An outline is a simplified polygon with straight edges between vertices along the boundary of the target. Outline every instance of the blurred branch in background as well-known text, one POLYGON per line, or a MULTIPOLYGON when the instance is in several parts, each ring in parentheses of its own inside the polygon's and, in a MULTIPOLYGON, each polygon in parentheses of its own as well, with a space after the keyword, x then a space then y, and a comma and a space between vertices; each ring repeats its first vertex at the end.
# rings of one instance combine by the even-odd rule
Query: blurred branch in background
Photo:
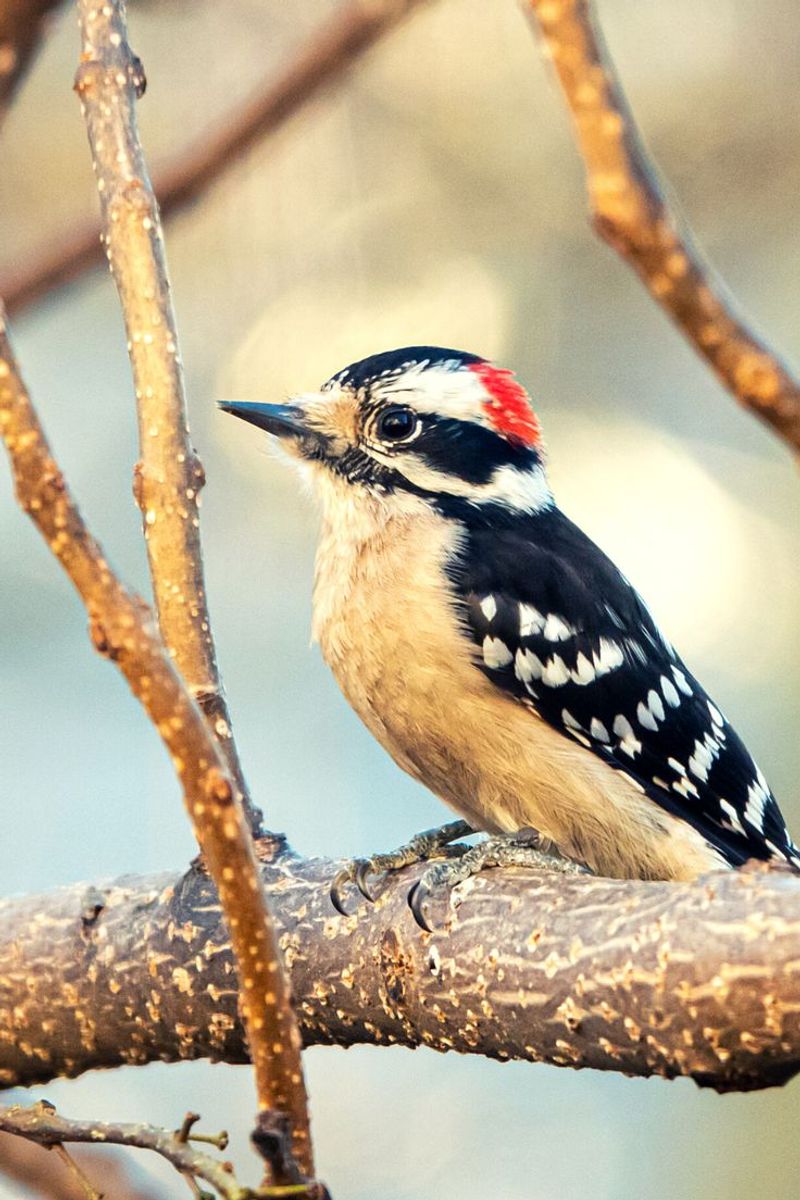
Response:
MULTIPOLYGON (((316 31, 277 79, 271 79, 240 108, 226 115, 215 128, 188 147, 154 177, 153 188, 164 218, 189 204, 258 142, 275 132, 327 86, 342 81, 348 69, 410 13, 431 0, 348 0, 316 31)), ((0 275, 0 290, 9 313, 18 313, 54 289, 68 283, 102 261, 101 226, 95 221, 86 221, 67 231, 19 266, 7 266, 0 275)))
POLYGON ((61 0, 0 0, 0 126, 3 121, 13 101, 16 91, 39 48, 48 23, 52 18, 53 10, 60 5, 61 0))
MULTIPOLYGON (((86 1200, 86 1193, 67 1166, 37 1145, 10 1134, 0 1134, 0 1169, 4 1178, 12 1180, 22 1185, 26 1194, 33 1193, 44 1200, 86 1200)), ((161 1200, 154 1191, 136 1184, 129 1178, 120 1156, 96 1153, 89 1149, 81 1149, 73 1157, 84 1172, 100 1181, 105 1195, 114 1200, 161 1200)))
POLYGON ((574 122, 579 148, 584 161, 594 225, 599 235, 637 271, 648 289, 739 402, 757 415, 796 451, 800 449, 800 384, 775 354, 736 314, 733 302, 695 246, 690 230, 667 200, 624 95, 589 0, 524 0, 556 71, 574 122))
MULTIPOLYGON (((389 877, 376 904, 363 904, 348 918, 334 913, 328 893, 341 863, 296 858, 274 839, 259 843, 263 874, 292 983, 305 1044, 396 1044, 650 1076, 686 1076, 721 1091, 746 1091, 783 1084, 800 1070, 800 878, 778 870, 721 872, 689 884, 613 880, 516 871, 488 871, 455 890, 445 922, 430 934, 420 932, 408 908, 407 894, 424 865, 389 877)), ((15 1014, 17 1038, 0 1041, 0 1085, 28 1085, 101 1067, 207 1057, 232 1063, 246 1061, 223 917, 206 871, 195 865, 187 873, 123 879, 103 887, 101 908, 89 930, 81 924, 84 884, 0 902, 0 1020, 15 1014), (92 1039, 82 1037, 75 1009, 93 1013, 92 1039), (151 1003, 152 994, 169 997, 169 1016, 151 1003)))

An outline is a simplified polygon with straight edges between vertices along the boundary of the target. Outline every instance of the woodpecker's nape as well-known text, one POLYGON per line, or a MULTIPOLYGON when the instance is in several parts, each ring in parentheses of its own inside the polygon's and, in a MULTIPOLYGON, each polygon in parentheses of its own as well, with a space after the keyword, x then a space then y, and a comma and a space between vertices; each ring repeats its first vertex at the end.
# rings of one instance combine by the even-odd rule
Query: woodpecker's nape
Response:
MULTIPOLYGON (((473 354, 431 347, 409 347, 360 360, 336 374, 317 392, 297 396, 287 405, 228 403, 223 408, 277 437, 310 476, 322 501, 323 522, 314 589, 314 634, 347 699, 397 762, 463 816, 471 828, 496 835, 457 862, 430 869, 422 884, 463 878, 465 870, 515 861, 538 864, 528 832, 538 830, 541 844, 608 876, 680 880, 758 859, 800 864, 775 798, 741 740, 657 626, 644 602, 607 556, 557 508, 546 480, 540 426, 529 397, 514 375, 473 354)), ((426 835, 409 845, 437 854, 448 838, 426 835)), ((369 861, 347 875, 368 895, 369 861)), ((397 856, 377 856, 380 869, 409 862, 408 846, 397 856)))

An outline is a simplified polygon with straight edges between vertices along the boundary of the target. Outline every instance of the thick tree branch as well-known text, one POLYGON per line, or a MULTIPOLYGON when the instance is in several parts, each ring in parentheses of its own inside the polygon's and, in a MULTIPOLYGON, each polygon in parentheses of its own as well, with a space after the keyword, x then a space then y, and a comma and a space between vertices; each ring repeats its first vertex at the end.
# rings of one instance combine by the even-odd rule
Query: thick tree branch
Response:
POLYGON ((260 815, 251 807, 219 675, 206 597, 199 529, 199 500, 205 473, 190 441, 183 373, 158 208, 149 179, 136 125, 135 104, 145 85, 142 65, 129 48, 123 0, 100 4, 93 0, 78 0, 83 49, 76 82, 89 137, 102 212, 106 250, 123 309, 136 394, 141 459, 136 470, 134 491, 141 513, 160 631, 179 671, 203 711, 223 753, 252 827, 258 829, 260 815))
MULTIPOLYGON (((89 614, 91 637, 96 649, 117 664, 163 739, 181 783, 190 818, 214 880, 229 928, 240 979, 241 1003, 255 1069, 260 1108, 285 1114, 290 1124, 297 1161, 306 1177, 314 1177, 298 1033, 290 996, 245 817, 220 750, 199 707, 185 687, 155 627, 148 607, 118 580, 84 522, 49 447, 23 383, 4 326, 0 325, 0 432, 9 453, 19 501, 39 529, 77 589, 89 614)), ((96 1016, 90 1008, 80 1015, 88 1031, 96 1016)), ((296 1182, 296 1178, 279 1179, 275 1182, 296 1182)), ((14 1018, 4 1031, 14 1029, 14 1018)))
POLYGON ((794 451, 800 450, 800 383, 769 347, 751 331, 736 311, 730 296, 694 244, 691 233, 665 195, 626 100, 594 15, 591 0, 523 0, 541 35, 547 56, 552 60, 575 125, 575 133, 586 170, 588 192, 596 231, 638 272, 653 297, 670 316, 736 399, 773 429, 794 451))
MULTIPOLYGON (((644 1075, 687 1076, 719 1090, 749 1090, 782 1084, 800 1070, 800 879, 781 871, 719 873, 693 884, 622 881, 491 870, 460 889, 463 899, 446 928, 423 934, 408 911, 406 895, 419 870, 410 869, 388 883, 376 906, 361 902, 351 917, 339 917, 330 904, 329 887, 341 863, 297 859, 270 840, 259 843, 263 875, 278 928, 306 1044, 400 1044, 644 1075)), ((85 885, 0 903, 0 1084, 30 1084, 99 1067, 204 1057, 239 1063, 247 1056, 237 1013, 235 975, 222 917, 210 880, 197 865, 187 873, 123 879, 98 887, 101 897, 86 914, 85 885)))
MULTIPOLYGON (((344 79, 348 70, 385 35, 414 10, 429 0, 347 0, 325 21, 276 79, 271 78, 238 109, 225 117, 154 176, 154 188, 163 218, 180 210, 195 199, 258 142, 274 133, 325 88, 344 79)), ((63 286, 102 261, 101 226, 94 220, 77 225, 34 253, 33 257, 19 265, 8 265, 0 274, 0 294, 5 295, 8 312, 18 313, 57 287, 63 286)))
POLYGON ((1 126, 13 101, 16 90, 39 49, 48 21, 61 0, 0 0, 0 124, 1 126))

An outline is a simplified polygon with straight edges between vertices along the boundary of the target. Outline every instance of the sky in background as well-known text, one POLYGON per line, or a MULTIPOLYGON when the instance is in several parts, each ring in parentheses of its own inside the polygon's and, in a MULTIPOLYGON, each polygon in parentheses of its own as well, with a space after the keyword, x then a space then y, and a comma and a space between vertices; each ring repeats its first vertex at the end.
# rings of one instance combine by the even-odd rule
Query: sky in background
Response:
MULTIPOLYGON (((353 855, 388 848, 447 817, 438 801, 398 770, 352 715, 308 638, 316 514, 292 472, 271 457, 252 430, 215 412, 218 397, 276 400, 319 383, 353 359, 400 344, 446 344, 490 356, 516 370, 535 398, 549 444, 552 482, 560 503, 617 561, 755 753, 797 834, 800 830, 797 772, 800 482, 788 452, 725 394, 623 265, 588 230, 581 173, 560 99, 515 0, 435 0, 377 49, 343 85, 306 109, 167 227, 167 245, 186 367, 193 437, 207 468, 203 529, 208 587, 220 659, 247 773, 267 820, 305 854, 353 855)), ((319 1169, 337 1200, 475 1200, 488 1194, 504 1200, 674 1200, 795 1196, 800 1085, 761 1095, 716 1097, 683 1080, 672 1083, 406 1051, 320 1049, 307 1053, 319 1169)), ((0 469, 0 876, 4 893, 38 891, 76 880, 181 867, 195 851, 169 761, 120 677, 89 650, 84 613, 37 534, 15 506, 7 472, 0 469)), ((782 351, 797 359, 800 9, 788 2, 599 1, 607 38, 648 141, 704 246, 745 310, 782 351)), ((99 270, 16 319, 12 327, 23 369, 57 453, 90 521, 123 576, 146 593, 149 585, 130 476, 137 456, 133 400, 120 315, 110 278, 99 270)), ((283 64, 333 4, 319 0, 141 1, 130 5, 131 36, 150 81, 139 117, 151 164, 165 163, 283 64)), ((67 12, 4 129, 0 178, 0 260, 15 263, 97 205, 83 125, 71 87, 78 33, 67 12)), ((202 1112, 206 1128, 231 1127, 241 1162, 254 1101, 249 1070, 201 1063, 96 1074, 40 1089, 68 1114, 178 1124, 187 1107, 202 1112)), ((183 1195, 183 1185, 147 1158, 136 1159, 141 1176, 161 1180, 161 1195, 183 1195)))

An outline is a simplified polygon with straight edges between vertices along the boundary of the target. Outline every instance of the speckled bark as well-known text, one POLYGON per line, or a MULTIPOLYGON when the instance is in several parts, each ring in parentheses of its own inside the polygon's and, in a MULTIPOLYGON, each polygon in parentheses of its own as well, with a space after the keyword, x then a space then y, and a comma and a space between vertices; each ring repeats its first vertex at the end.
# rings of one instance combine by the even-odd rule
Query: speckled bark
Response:
POLYGON ((144 68, 128 44, 124 0, 98 4, 93 0, 77 0, 82 48, 75 84, 87 128, 103 221, 102 236, 124 317, 135 390, 141 457, 134 475, 134 496, 140 509, 160 632, 181 675, 204 713, 232 777, 252 829, 259 833, 261 813, 253 808, 240 761, 218 667, 207 602, 199 527, 200 495, 205 482, 205 472, 190 440, 183 369, 159 211, 138 134, 135 103, 145 90, 144 68))
MULTIPOLYGON (((720 873, 692 885, 615 881, 499 871, 487 873, 461 889, 463 900, 441 931, 426 935, 415 925, 405 899, 415 869, 392 880, 375 906, 362 903, 351 917, 339 917, 329 904, 329 885, 340 864, 279 854, 262 868, 292 983, 306 1044, 401 1044, 645 1075, 688 1076, 721 1090, 746 1090, 782 1084, 800 1069, 800 880, 782 872, 720 873)), ((123 879, 92 891, 81 885, 0 904, 0 1082, 26 1085, 99 1067, 203 1057, 232 1062, 246 1061, 229 947, 212 884, 196 866, 183 875, 123 879)), ((272 855, 275 843, 262 842, 261 857, 272 855)))

